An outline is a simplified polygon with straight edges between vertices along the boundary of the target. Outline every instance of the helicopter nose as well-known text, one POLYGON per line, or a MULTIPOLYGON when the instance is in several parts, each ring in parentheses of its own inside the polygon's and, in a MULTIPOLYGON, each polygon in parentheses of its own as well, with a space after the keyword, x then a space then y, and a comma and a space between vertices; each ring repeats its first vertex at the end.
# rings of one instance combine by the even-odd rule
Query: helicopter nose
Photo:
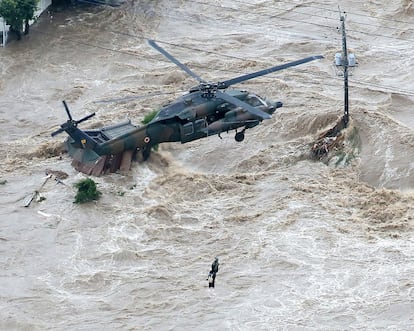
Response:
POLYGON ((281 108, 283 105, 284 104, 280 101, 275 101, 277 102, 272 102, 271 104, 271 108, 269 109, 271 114, 273 114, 276 110, 277 108, 281 108))
POLYGON ((275 106, 276 110, 277 108, 281 108, 283 105, 284 104, 280 101, 276 101, 278 102, 275 102, 275 106))

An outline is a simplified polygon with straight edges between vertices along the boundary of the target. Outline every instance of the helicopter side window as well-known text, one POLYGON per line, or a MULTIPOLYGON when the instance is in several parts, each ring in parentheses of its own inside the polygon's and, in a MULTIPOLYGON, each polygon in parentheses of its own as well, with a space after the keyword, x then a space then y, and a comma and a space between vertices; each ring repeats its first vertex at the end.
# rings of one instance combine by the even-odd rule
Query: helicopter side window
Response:
POLYGON ((193 134, 194 132, 194 127, 192 122, 191 122, 189 123, 188 123, 182 126, 183 134, 187 136, 193 134))
POLYGON ((198 131, 206 127, 207 125, 205 120, 203 119, 199 119, 194 122, 190 122, 182 126, 182 131, 183 135, 187 136, 192 135, 197 131, 198 131))
POLYGON ((194 122, 194 127, 196 131, 198 131, 202 129, 206 128, 207 125, 205 120, 203 119, 199 119, 194 122))

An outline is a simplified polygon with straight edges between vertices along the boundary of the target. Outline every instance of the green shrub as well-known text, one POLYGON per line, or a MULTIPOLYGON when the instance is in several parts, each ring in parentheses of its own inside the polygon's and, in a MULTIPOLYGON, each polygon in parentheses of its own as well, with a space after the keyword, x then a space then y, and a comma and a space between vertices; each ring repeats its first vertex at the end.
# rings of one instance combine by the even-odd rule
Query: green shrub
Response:
POLYGON ((143 125, 144 123, 144 125, 149 123, 158 113, 158 111, 157 110, 153 110, 153 111, 144 116, 144 118, 141 122, 143 125))
POLYGON ((75 186, 78 190, 77 194, 76 194, 74 203, 82 203, 89 202, 94 200, 98 200, 101 194, 101 192, 97 190, 96 184, 92 179, 88 178, 86 179, 80 180, 79 182, 75 184, 75 186))

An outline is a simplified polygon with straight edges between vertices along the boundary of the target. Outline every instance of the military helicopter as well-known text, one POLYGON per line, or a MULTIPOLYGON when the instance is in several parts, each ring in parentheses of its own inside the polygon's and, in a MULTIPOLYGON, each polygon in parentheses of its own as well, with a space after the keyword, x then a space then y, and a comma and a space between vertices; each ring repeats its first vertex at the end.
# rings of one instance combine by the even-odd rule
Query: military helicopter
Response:
POLYGON ((179 142, 184 143, 229 131, 235 130, 235 139, 238 143, 244 140, 246 130, 255 127, 264 120, 269 119, 274 112, 283 105, 281 101, 273 102, 265 100, 256 94, 244 90, 228 89, 232 85, 288 68, 323 58, 321 55, 312 56, 227 80, 215 82, 207 82, 170 54, 153 40, 148 40, 149 45, 159 52, 185 72, 199 83, 185 94, 162 108, 148 124, 141 126, 135 126, 130 121, 110 126, 97 130, 84 131, 78 128, 79 124, 93 117, 95 113, 89 115, 79 120, 74 120, 65 101, 63 103, 69 119, 56 131, 50 135, 54 136, 65 131, 69 136, 66 142, 66 146, 73 159, 72 165, 79 171, 92 175, 98 176, 109 171, 113 172, 119 169, 126 170, 130 168, 131 160, 137 157, 137 152, 142 153, 142 157, 145 161, 150 155, 152 147, 165 142, 179 142))

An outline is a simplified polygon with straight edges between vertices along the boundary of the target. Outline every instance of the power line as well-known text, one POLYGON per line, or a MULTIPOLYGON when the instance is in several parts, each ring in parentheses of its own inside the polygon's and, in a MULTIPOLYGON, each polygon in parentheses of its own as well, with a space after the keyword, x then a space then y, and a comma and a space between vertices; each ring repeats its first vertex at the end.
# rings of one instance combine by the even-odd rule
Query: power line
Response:
MULTIPOLYGON (((303 23, 315 26, 326 28, 332 28, 332 26, 319 23, 311 22, 298 19, 288 18, 284 17, 280 15, 274 15, 263 13, 261 13, 260 16, 265 17, 272 19, 277 18, 277 19, 287 21, 299 23, 303 23)), ((355 30, 348 30, 348 31, 361 34, 378 37, 385 37, 385 38, 398 40, 406 42, 414 42, 414 39, 409 39, 398 37, 366 32, 355 30)), ((220 5, 220 9, 226 9, 231 11, 238 12, 255 15, 251 10, 241 9, 220 5)), ((304 13, 296 11, 294 13, 305 15, 309 17, 314 17, 321 18, 329 20, 334 20, 333 18, 326 16, 320 15, 313 13, 304 13)), ((375 25, 361 22, 356 22, 357 24, 379 28, 384 28, 384 26, 375 25)), ((213 4, 201 1, 193 0, 194 3, 196 3, 212 7, 216 6, 213 4)), ((233 1, 248 7, 251 4, 241 1, 233 1)), ((402 21, 392 20, 387 21, 394 22, 404 23, 412 25, 414 24, 402 21)), ((325 8, 308 5, 309 8, 322 9, 327 9, 325 8)), ((363 15, 359 14, 359 16, 368 17, 373 18, 367 15, 363 15)), ((257 17, 254 24, 257 25, 257 17)), ((393 28, 397 31, 399 29, 393 28)), ((328 11, 334 11, 329 9, 328 11)))
MULTIPOLYGON (((376 17, 369 15, 359 13, 350 11, 347 11, 346 14, 351 14, 354 16, 358 16, 366 18, 374 19, 395 23, 400 23, 414 26, 414 23, 411 21, 404 21, 386 18, 376 17)), ((305 3, 302 7, 305 6, 308 8, 312 8, 334 13, 336 17, 337 13, 337 9, 333 9, 328 7, 321 6, 323 7, 316 6, 309 3, 305 3)), ((237 3, 244 6, 248 6, 252 4, 250 3, 238 0, 233 0, 233 3, 237 3)), ((333 20, 335 18, 331 18, 323 16, 318 15, 314 13, 306 13, 307 16, 317 17, 324 18, 332 19, 333 20)), ((384 26, 373 25, 363 22, 358 22, 359 24, 366 25, 370 25, 374 27, 382 27, 384 26)), ((325 2, 321 2, 313 1, 313 3, 317 3, 325 5, 327 4, 325 2)), ((295 14, 299 11, 295 10, 295 14)), ((391 29, 398 29, 389 27, 391 29)), ((234 10, 238 10, 240 9, 236 9, 234 10)))
MULTIPOLYGON (((259 16, 272 19, 276 18, 280 20, 289 21, 299 23, 303 23, 324 28, 332 28, 332 26, 298 19, 288 18, 278 15, 274 15, 263 13, 259 16)), ((382 37, 407 42, 414 42, 414 39, 408 39, 400 37, 383 35, 383 34, 372 33, 363 31, 346 29, 350 32, 376 37, 382 37)), ((346 12, 349 14, 372 19, 373 18, 389 22, 406 24, 414 26, 414 23, 405 21, 387 19, 351 12, 346 12)), ((220 5, 220 9, 226 9, 235 12, 239 12, 251 15, 257 15, 249 9, 236 8, 220 5)), ((97 4, 113 8, 116 10, 124 10, 120 7, 115 7, 100 1, 82 0, 78 0, 79 2, 96 5, 97 4)), ((314 17, 329 20, 334 20, 334 18, 314 13, 304 13, 296 10, 294 13, 305 15, 308 17, 314 17)), ((371 24, 364 22, 356 22, 357 24, 370 27, 392 29, 396 31, 400 31, 397 28, 371 24)), ((306 4, 307 8, 313 8, 337 13, 337 11, 326 7, 322 7, 306 4)), ((207 2, 194 0, 191 2, 215 8, 218 5, 207 2)), ((250 3, 238 0, 232 1, 246 7, 252 7, 250 3)), ((182 16, 179 17, 170 15, 165 15, 163 16, 183 20, 182 16)), ((194 23, 199 23, 199 22, 185 18, 185 20, 194 23)), ((19 2, 26 3, 31 0, 17 0, 19 2)), ((254 21, 254 25, 257 25, 257 17, 254 21)), ((313 40, 322 40, 316 38, 313 40)))
MULTIPOLYGON (((409 96, 414 96, 414 91, 399 88, 392 86, 371 83, 353 79, 350 83, 351 86, 355 86, 355 84, 378 90, 382 92, 394 93, 398 93, 403 94, 409 96)), ((241 60, 244 61, 251 61, 251 59, 239 57, 234 56, 212 51, 208 51, 201 49, 193 47, 189 47, 182 44, 178 44, 161 40, 155 40, 157 43, 169 45, 178 48, 187 49, 192 51, 205 52, 210 54, 217 55, 228 58, 241 60)), ((327 84, 325 80, 330 78, 330 76, 313 74, 313 77, 317 78, 317 80, 324 80, 324 85, 326 85, 334 87, 338 87, 338 85, 331 84, 327 84)), ((218 68, 219 71, 222 72, 234 74, 241 74, 245 72, 233 70, 226 68, 218 68)), ((307 73, 307 71, 299 68, 295 68, 295 72, 303 73, 307 73)), ((155 60, 152 56, 141 55, 144 59, 155 60)), ((205 66, 194 64, 191 66, 202 69, 205 69, 205 66)), ((136 56, 136 54, 127 52, 117 51, 128 55, 136 56)), ((144 36, 135 36, 133 37, 144 40, 148 39, 144 36)), ((167 63, 171 63, 170 62, 161 57, 160 61, 167 63)), ((256 61, 257 62, 268 66, 270 63, 260 62, 256 61)), ((269 82, 264 78, 260 79, 265 83, 269 82)), ((134 36, 130 34, 122 33, 123 35, 130 36, 134 36)), ((331 79, 337 80, 337 78, 333 78, 331 79)), ((93 47, 95 45, 88 45, 93 47)))
MULTIPOLYGON (((244 61, 252 61, 243 57, 235 56, 196 48, 164 41, 156 40, 157 42, 167 44, 175 47, 187 49, 193 51, 198 51, 216 55, 223 57, 231 58, 244 61)), ((68 37, 62 38, 77 44, 81 44, 90 47, 101 49, 107 51, 129 55, 136 57, 135 53, 103 46, 98 44, 94 44, 83 42, 78 39, 72 39, 68 37)), ((384 85, 374 84, 363 82, 358 82, 368 87, 381 88, 392 91, 392 93, 398 93, 399 90, 402 94, 410 95, 414 94, 414 92, 384 85)), ((147 36, 143 35, 137 35, 106 29, 105 30, 112 33, 126 36, 144 40, 148 38, 147 36)), ((234 73, 238 74, 243 73, 239 71, 231 70, 227 69, 216 69, 225 72, 234 73)), ((53 36, 52 34, 45 32, 35 28, 32 28, 32 30, 45 35, 53 36)), ((145 58, 153 60, 153 57, 149 56, 145 56, 145 58)), ((194 67, 205 68, 198 65, 194 65, 194 67)), ((255 62, 263 63, 265 62, 258 62, 256 59, 255 62)), ((119 7, 114 9, 119 10, 119 7)), ((168 61, 163 60, 163 61, 168 63, 168 61)))
MULTIPOLYGON (((373 16, 350 11, 345 12, 348 14, 352 14, 354 16, 358 16, 366 18, 375 19, 394 23, 398 23, 410 25, 414 26, 414 23, 411 21, 404 21, 386 18, 377 17, 373 17, 373 16)), ((321 7, 310 5, 308 5, 308 7, 318 9, 320 9, 328 11, 336 12, 337 11, 326 7, 321 7)), ((315 1, 315 3, 326 4, 324 3, 323 3, 315 1)))

